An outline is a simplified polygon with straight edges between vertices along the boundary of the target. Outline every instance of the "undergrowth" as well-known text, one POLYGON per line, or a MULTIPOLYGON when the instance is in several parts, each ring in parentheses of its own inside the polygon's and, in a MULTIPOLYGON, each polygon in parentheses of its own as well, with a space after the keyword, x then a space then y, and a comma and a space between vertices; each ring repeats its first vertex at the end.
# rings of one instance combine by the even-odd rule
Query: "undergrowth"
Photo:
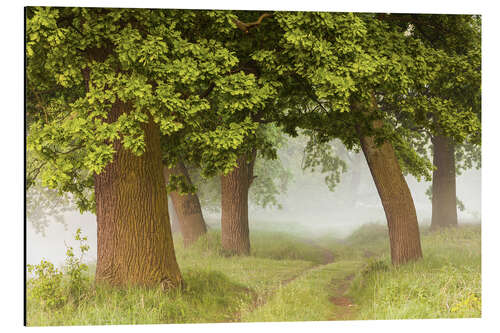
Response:
POLYGON ((386 254, 370 262, 357 276, 350 290, 350 294, 359 306, 358 319, 459 318, 481 316, 481 256, 480 225, 467 225, 456 228, 434 232, 424 230, 422 238, 422 244, 424 259, 398 267, 390 265, 390 257, 386 254))
POLYGON ((72 246, 67 246, 66 259, 63 269, 58 269, 50 261, 42 260, 38 265, 27 265, 28 272, 31 276, 27 282, 27 298, 32 302, 37 302, 43 310, 56 310, 68 303, 77 306, 86 292, 89 288, 89 283, 88 266, 83 262, 83 258, 89 247, 87 243, 87 237, 81 236, 81 229, 77 229, 74 239, 80 242, 80 255, 78 258, 72 246))
POLYGON ((80 256, 69 246, 64 267, 58 268, 47 261, 28 267, 31 276, 27 283, 27 324, 31 326, 66 325, 138 324, 254 321, 330 320, 338 318, 334 313, 341 310, 329 301, 339 284, 346 283, 346 276, 356 275, 346 294, 355 302, 352 319, 446 318, 459 317, 479 317, 481 313, 481 281, 480 226, 472 225, 436 232, 422 231, 423 260, 394 268, 390 262, 387 228, 380 224, 370 224, 362 227, 343 240, 328 234, 314 242, 282 232, 260 230, 251 232, 251 256, 223 256, 219 230, 212 229, 189 248, 185 248, 179 235, 174 236, 176 255, 186 287, 166 292, 153 288, 111 288, 93 285, 95 264, 83 264, 83 255, 88 249, 85 238, 78 233, 76 237, 80 242, 80 256), (328 265, 321 265, 325 247, 334 253, 335 262, 328 265))

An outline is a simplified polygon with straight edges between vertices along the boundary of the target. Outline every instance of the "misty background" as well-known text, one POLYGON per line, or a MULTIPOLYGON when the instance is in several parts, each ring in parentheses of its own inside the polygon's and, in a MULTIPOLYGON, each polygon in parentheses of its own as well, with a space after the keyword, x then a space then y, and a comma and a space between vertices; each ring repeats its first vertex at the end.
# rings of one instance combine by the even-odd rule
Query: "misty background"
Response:
MULTIPOLYGON (((282 208, 272 206, 265 208, 249 203, 249 213, 250 231, 262 229, 291 233, 298 236, 313 238, 327 235, 337 237, 345 237, 361 225, 368 223, 386 224, 385 214, 363 153, 351 153, 352 160, 347 162, 347 170, 341 177, 333 192, 329 190, 324 180, 326 175, 317 170, 301 170, 300 161, 291 161, 287 149, 281 149, 278 153, 278 157, 286 168, 290 170, 292 175, 285 192, 279 194, 276 199, 282 208), (358 184, 353 194, 353 172, 355 172, 358 184)), ((44 214, 44 210, 36 211, 36 209, 27 212, 27 227, 26 251, 28 264, 37 264, 43 259, 50 261, 58 266, 64 263, 67 245, 77 248, 79 244, 73 239, 76 230, 81 227, 83 235, 87 236, 90 249, 85 259, 91 262, 97 259, 96 215, 89 213, 80 214, 77 209, 58 213, 62 219, 55 216, 46 216, 46 224, 42 233, 32 222, 37 217, 32 215, 44 214)), ((481 219, 481 170, 471 169, 462 172, 456 179, 458 199, 462 201, 465 207, 464 211, 458 210, 459 223, 472 222, 479 223, 481 219)), ((418 217, 420 226, 430 225, 432 203, 425 192, 431 186, 431 182, 419 181, 413 176, 409 175, 405 177, 411 191, 418 217)), ((203 213, 209 228, 220 228, 220 210, 204 208, 203 213)))

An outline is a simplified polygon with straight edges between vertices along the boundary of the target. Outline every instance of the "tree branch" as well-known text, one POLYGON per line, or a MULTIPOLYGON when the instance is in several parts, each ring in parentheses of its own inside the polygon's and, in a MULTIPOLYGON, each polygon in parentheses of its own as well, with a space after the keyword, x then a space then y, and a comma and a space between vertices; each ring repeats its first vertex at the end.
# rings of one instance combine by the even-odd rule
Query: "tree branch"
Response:
POLYGON ((249 23, 245 23, 237 19, 233 19, 233 21, 239 29, 243 31, 246 35, 247 33, 248 35, 249 29, 256 27, 261 24, 262 20, 266 17, 271 17, 272 15, 273 14, 265 13, 261 15, 257 21, 249 23))

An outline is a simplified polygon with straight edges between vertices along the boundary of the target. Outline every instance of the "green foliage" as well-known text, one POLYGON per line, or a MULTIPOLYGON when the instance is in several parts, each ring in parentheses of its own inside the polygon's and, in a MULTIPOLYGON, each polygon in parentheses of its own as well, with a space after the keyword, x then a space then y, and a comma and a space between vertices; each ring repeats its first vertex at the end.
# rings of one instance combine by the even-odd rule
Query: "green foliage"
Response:
POLYGON ((82 262, 85 254, 89 250, 89 246, 87 242, 87 237, 81 235, 81 229, 77 228, 74 239, 79 241, 80 256, 76 257, 73 247, 67 246, 65 265, 64 270, 69 279, 68 283, 69 293, 74 303, 78 303, 86 291, 89 286, 88 265, 82 262))
POLYGON ((281 209, 282 207, 278 197, 281 195, 286 194, 290 183, 293 179, 293 175, 288 166, 286 166, 280 159, 266 160, 263 158, 257 158, 254 168, 254 172, 255 178, 249 190, 249 203, 264 208, 273 206, 281 209))
POLYGON ((456 167, 455 167, 457 175, 461 175, 464 170, 471 169, 474 167, 477 169, 480 169, 482 164, 481 157, 481 146, 468 142, 466 142, 460 145, 455 146, 455 161, 456 167))
POLYGON ((456 170, 458 175, 464 169, 470 168, 475 164, 480 167, 481 117, 481 22, 480 16, 472 15, 414 15, 400 14, 385 18, 405 26, 411 25, 412 29, 408 34, 408 38, 419 39, 427 48, 430 73, 428 82, 423 82, 414 86, 410 93, 406 95, 401 102, 397 116, 405 127, 414 131, 426 133, 426 141, 429 136, 444 135, 453 139, 457 166, 456 170))
MULTIPOLYGON (((81 210, 93 209, 92 185, 94 173, 100 173, 113 158, 114 150, 111 142, 118 140, 137 156, 147 150, 142 126, 152 119, 161 129, 165 163, 172 166, 178 159, 199 168, 206 177, 228 172, 235 167, 237 158, 257 148, 265 158, 273 159, 276 154, 275 142, 262 135, 275 125, 294 136, 299 128, 312 130, 325 142, 337 137, 350 149, 359 145, 359 135, 375 135, 378 142, 388 141, 393 144, 404 171, 429 180, 431 164, 422 150, 424 139, 415 133, 425 132, 450 136, 458 143, 480 144, 480 84, 481 80, 480 17, 467 15, 392 15, 364 13, 276 12, 258 28, 245 35, 235 27, 233 19, 250 20, 262 13, 252 11, 215 11, 29 7, 26 27, 27 40, 28 150, 34 159, 29 179, 39 178, 44 186, 72 193, 81 210), (374 95, 379 108, 369 115, 351 109, 357 103, 363 109, 370 105, 374 95), (115 120, 108 117, 110 110, 118 105, 126 105, 128 110, 115 120), (382 118, 384 127, 373 130, 371 123, 382 118)), ((308 163, 317 167, 320 160, 328 175, 326 181, 331 188, 337 183, 344 166, 339 159, 319 149, 308 163)), ((276 204, 272 194, 254 198, 261 205, 276 204)), ((263 186, 258 192, 276 193, 276 187, 263 186)), ((465 168, 470 164, 467 158, 460 158, 465 168)))
POLYGON ((325 177, 325 182, 330 191, 334 191, 337 184, 340 183, 341 174, 346 172, 347 168, 346 164, 334 151, 332 144, 323 141, 312 133, 310 133, 309 140, 304 150, 304 155, 302 167, 304 170, 308 169, 313 173, 317 167, 321 166, 320 173, 327 174, 325 177))
POLYGON ((29 301, 39 303, 41 308, 48 311, 63 308, 70 300, 73 305, 78 305, 82 298, 89 290, 90 280, 88 274, 88 266, 83 263, 83 256, 89 249, 87 242, 87 237, 81 235, 81 229, 77 229, 74 239, 80 242, 80 257, 76 258, 73 248, 67 245, 67 249, 65 264, 61 270, 57 268, 50 262, 43 260, 38 265, 27 265, 28 273, 35 275, 28 279, 27 283, 28 297, 29 301))
POLYGON ((239 68, 239 60, 230 43, 225 44, 234 32, 231 12, 127 9, 29 7, 26 24, 27 44, 28 110, 29 120, 27 148, 34 161, 34 177, 41 179, 42 185, 73 193, 81 210, 92 210, 94 205, 91 191, 94 173, 99 174, 112 159, 115 152, 112 142, 117 140, 135 155, 142 155, 147 148, 143 129, 144 123, 155 121, 164 137, 166 161, 173 164, 177 158, 199 165, 206 175, 230 171, 235 165, 236 158, 251 147, 258 125, 258 114, 276 94, 276 84, 262 79, 239 68), (124 112, 114 120, 109 112, 118 107, 126 108, 124 112), (200 21, 212 29, 199 29, 200 21))
MULTIPOLYGON (((277 151, 288 146, 287 138, 283 133, 280 128, 274 125, 263 125, 258 128, 255 139, 256 141, 256 147, 260 147, 256 154, 253 172, 254 177, 249 190, 249 204, 265 208, 271 206, 282 208, 278 200, 278 196, 286 192, 287 188, 293 177, 289 167, 278 158, 277 151)), ((215 177, 207 178, 195 171, 193 179, 202 207, 211 211, 219 211, 221 196, 220 177, 215 177)))
POLYGON ((63 273, 59 270, 51 263, 45 260, 42 260, 39 265, 27 265, 28 273, 34 274, 34 278, 29 278, 27 282, 27 287, 28 291, 27 296, 29 301, 37 301, 43 309, 57 309, 66 303, 67 297, 61 287, 63 277, 63 273))
POLYGON ((423 179, 426 181, 432 181, 432 172, 434 167, 431 160, 428 152, 430 150, 427 144, 428 139, 426 135, 403 127, 404 126, 399 126, 397 130, 401 135, 392 143, 395 149, 395 153, 401 167, 404 175, 411 174, 419 181, 423 179))
POLYGON ((167 191, 169 192, 174 191, 178 192, 182 194, 193 193, 195 193, 197 189, 194 185, 189 182, 188 181, 184 175, 179 175, 171 174, 168 179, 167 182, 167 191))
POLYGON ((421 144, 429 139, 419 133, 440 133, 452 137, 458 142, 469 140, 477 142, 480 128, 480 29, 477 17, 466 15, 417 15, 377 14, 280 12, 274 15, 278 24, 284 32, 278 41, 279 50, 256 52, 253 57, 268 71, 272 72, 290 87, 300 87, 299 91, 294 91, 294 103, 283 117, 279 119, 288 133, 296 135, 296 126, 312 130, 325 139, 340 138, 350 149, 358 144, 359 135, 375 135, 377 142, 390 141, 396 149, 396 154, 405 172, 430 180, 432 165, 421 144), (352 111, 353 102, 368 108, 374 95, 379 109, 369 115, 352 111), (379 129, 373 129, 370 122, 376 119, 384 119, 384 126, 379 129), (429 35, 433 39, 435 43, 429 42, 429 35), (446 40, 447 45, 437 45, 446 40), (447 37, 441 39, 444 30, 447 37))

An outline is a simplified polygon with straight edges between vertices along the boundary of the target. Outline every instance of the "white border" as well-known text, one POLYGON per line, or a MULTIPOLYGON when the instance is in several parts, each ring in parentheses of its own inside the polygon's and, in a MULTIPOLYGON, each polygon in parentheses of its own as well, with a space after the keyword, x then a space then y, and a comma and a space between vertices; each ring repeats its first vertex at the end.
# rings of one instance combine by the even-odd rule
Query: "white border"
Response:
MULTIPOLYGON (((1 122, 2 147, 6 148, 1 165, 4 182, 1 190, 3 207, 1 240, 1 290, 0 307, 1 327, 10 331, 22 330, 23 306, 23 277, 22 273, 23 251, 23 75, 23 6, 28 5, 116 7, 235 9, 317 10, 377 12, 458 13, 483 14, 483 181, 482 188, 483 218, 483 319, 478 319, 330 322, 236 324, 210 324, 123 326, 95 326, 91 330, 118 331, 144 330, 153 331, 179 331, 229 332, 235 330, 246 332, 258 330, 309 330, 349 332, 369 331, 374 332, 423 332, 427 331, 488 332, 500 327, 498 304, 500 278, 498 264, 500 220, 497 213, 499 184, 498 167, 500 112, 498 100, 499 93, 498 48, 498 13, 492 1, 399 1, 357 1, 329 2, 317 0, 297 1, 209 1, 205 2, 188 0, 177 1, 125 0, 108 1, 27 1, 5 5, 0 12, 2 28, 2 103, 0 109, 3 117, 1 122)), ((86 332, 90 327, 52 327, 48 328, 26 328, 30 330, 65 330, 86 332)))

